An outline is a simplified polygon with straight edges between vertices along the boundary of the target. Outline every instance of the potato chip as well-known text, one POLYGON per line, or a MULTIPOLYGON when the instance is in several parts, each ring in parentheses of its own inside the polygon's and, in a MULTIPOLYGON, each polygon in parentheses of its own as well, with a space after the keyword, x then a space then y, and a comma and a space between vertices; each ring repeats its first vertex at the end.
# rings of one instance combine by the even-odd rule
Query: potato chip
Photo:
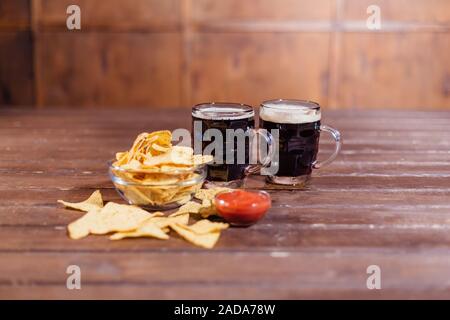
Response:
POLYGON ((76 203, 72 203, 61 200, 56 201, 62 204, 66 207, 86 212, 97 209, 103 207, 103 201, 102 196, 99 190, 96 190, 88 199, 82 202, 76 203))
POLYGON ((211 222, 211 221, 207 219, 202 219, 204 220, 200 220, 194 224, 189 226, 189 230, 190 230, 197 234, 205 234, 213 232, 215 232, 227 229, 230 226, 226 223, 218 222, 211 222))
POLYGON ((218 240, 220 236, 220 231, 203 234, 198 234, 189 229, 189 227, 181 224, 174 223, 169 226, 171 227, 175 232, 189 242, 193 243, 195 245, 205 248, 210 249, 214 247, 218 240))

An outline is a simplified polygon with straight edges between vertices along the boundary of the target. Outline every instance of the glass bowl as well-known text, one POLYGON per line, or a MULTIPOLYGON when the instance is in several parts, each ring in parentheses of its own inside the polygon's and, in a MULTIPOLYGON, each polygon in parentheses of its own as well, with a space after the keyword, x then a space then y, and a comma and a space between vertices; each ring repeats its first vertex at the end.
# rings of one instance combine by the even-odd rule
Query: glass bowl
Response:
POLYGON ((265 191, 257 190, 259 191, 241 190, 230 190, 228 191, 221 192, 214 196, 215 207, 219 215, 231 225, 239 227, 246 227, 254 224, 264 217, 266 213, 271 207, 271 202, 272 202, 270 194, 265 191))
POLYGON ((175 170, 160 172, 156 172, 134 169, 124 169, 114 165, 115 160, 108 163, 109 169, 109 175, 114 185, 116 190, 122 198, 130 204, 134 205, 150 210, 167 210, 176 208, 191 200, 193 196, 202 186, 207 174, 207 169, 206 165, 202 165, 186 169, 182 168, 175 170))

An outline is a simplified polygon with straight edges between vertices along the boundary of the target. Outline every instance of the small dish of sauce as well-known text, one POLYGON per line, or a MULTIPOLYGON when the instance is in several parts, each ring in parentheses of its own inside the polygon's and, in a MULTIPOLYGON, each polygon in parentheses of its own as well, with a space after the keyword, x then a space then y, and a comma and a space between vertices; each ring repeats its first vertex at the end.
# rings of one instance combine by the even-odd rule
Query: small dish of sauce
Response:
POLYGON ((271 206, 271 197, 266 191, 256 191, 234 190, 233 191, 225 192, 217 194, 214 199, 217 212, 229 223, 234 226, 249 226, 256 223, 258 221, 263 217, 271 206))

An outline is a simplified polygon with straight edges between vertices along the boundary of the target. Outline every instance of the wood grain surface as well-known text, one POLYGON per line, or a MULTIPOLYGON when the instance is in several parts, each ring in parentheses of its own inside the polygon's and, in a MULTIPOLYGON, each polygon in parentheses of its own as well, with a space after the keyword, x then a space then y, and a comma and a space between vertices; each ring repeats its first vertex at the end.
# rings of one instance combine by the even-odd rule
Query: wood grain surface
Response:
POLYGON ((0 107, 7 105, 34 105, 38 107, 106 108, 111 107, 188 108, 203 101, 230 101, 258 105, 261 100, 269 98, 300 98, 318 101, 321 105, 338 109, 349 108, 444 109, 450 109, 450 2, 445 0, 357 0, 153 0, 0 0, 0 107), (81 8, 81 30, 67 30, 67 6, 74 4, 81 8), (368 6, 379 5, 381 12, 381 30, 369 30, 366 23, 368 6))
POLYGON ((34 96, 33 52, 32 51, 33 46, 30 22, 31 12, 29 0, 2 0, 0 3, 0 106, 11 105, 31 105, 35 103, 34 96))
POLYGON ((39 72, 36 76, 39 85, 38 100, 45 105, 58 101, 61 106, 70 104, 74 106, 85 107, 102 106, 108 108, 114 107, 155 105, 159 102, 165 106, 181 106, 181 79, 180 68, 182 59, 181 54, 181 39, 179 34, 175 33, 159 34, 147 33, 90 33, 85 35, 80 33, 67 34, 63 32, 41 33, 37 37, 38 44, 36 50, 39 72), (46 68, 46 61, 51 61, 55 68, 46 68), (126 68, 115 68, 119 65, 126 65, 126 68), (66 99, 70 96, 70 102, 66 99))
POLYGON ((32 56, 31 32, 27 31, 4 31, 0 33, 0 109, 6 105, 30 105, 34 103, 34 79, 32 56))
MULTIPOLYGON (((212 299, 265 298, 269 299, 324 298, 450 298, 450 112, 353 111, 324 111, 324 122, 340 129, 344 137, 344 147, 341 154, 333 164, 317 172, 306 190, 272 190, 260 177, 247 180, 247 188, 267 188, 273 199, 273 207, 262 221, 248 229, 233 228, 224 232, 216 248, 210 251, 197 248, 174 236, 169 242, 152 239, 129 239, 113 243, 105 237, 92 236, 78 241, 70 240, 66 233, 66 225, 81 216, 79 212, 67 210, 56 204, 57 198, 72 201, 84 200, 95 189, 100 189, 107 201, 121 201, 107 176, 106 163, 116 151, 126 149, 137 134, 144 131, 190 127, 190 115, 188 110, 103 110, 26 110, 3 109, 0 114, 0 298, 62 298, 67 299, 88 298, 212 299), (66 267, 77 264, 82 269, 82 290, 66 290, 66 267), (379 265, 382 273, 382 290, 366 289, 367 269, 369 265, 379 265)), ((323 136, 320 157, 332 151, 332 142, 323 136)))

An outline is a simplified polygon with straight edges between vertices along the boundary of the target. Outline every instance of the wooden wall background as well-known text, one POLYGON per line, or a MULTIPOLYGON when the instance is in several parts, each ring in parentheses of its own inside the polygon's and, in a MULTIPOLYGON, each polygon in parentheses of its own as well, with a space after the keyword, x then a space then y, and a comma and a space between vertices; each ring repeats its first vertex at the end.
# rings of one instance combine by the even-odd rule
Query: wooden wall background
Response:
POLYGON ((106 107, 146 106, 153 107, 188 107, 195 103, 206 101, 238 101, 256 105, 264 99, 281 97, 313 99, 328 107, 450 108, 450 0, 149 0, 0 0, 0 105, 12 105, 106 107), (82 31, 66 30, 66 7, 71 4, 79 4, 82 12, 82 31), (382 30, 377 32, 366 30, 367 8, 371 3, 381 6, 382 30))

